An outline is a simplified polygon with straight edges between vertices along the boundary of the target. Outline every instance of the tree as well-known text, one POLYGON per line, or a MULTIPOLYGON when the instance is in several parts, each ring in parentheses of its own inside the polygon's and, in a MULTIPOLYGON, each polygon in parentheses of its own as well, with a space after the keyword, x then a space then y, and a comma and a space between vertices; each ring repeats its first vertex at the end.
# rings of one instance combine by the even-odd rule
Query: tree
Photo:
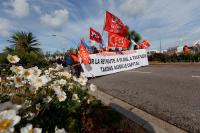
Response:
POLYGON ((132 40, 131 39, 135 41, 136 43, 140 42, 142 38, 139 33, 138 33, 135 31, 134 30, 130 31, 129 27, 127 25, 128 33, 127 31, 127 36, 126 36, 128 40, 132 40))
POLYGON ((27 53, 33 52, 40 53, 41 51, 41 49, 37 47, 40 45, 40 44, 34 35, 30 32, 26 32, 20 31, 22 32, 16 32, 12 34, 14 35, 12 35, 10 40, 8 40, 12 45, 10 47, 6 47, 4 50, 5 52, 18 51, 29 52, 27 53))

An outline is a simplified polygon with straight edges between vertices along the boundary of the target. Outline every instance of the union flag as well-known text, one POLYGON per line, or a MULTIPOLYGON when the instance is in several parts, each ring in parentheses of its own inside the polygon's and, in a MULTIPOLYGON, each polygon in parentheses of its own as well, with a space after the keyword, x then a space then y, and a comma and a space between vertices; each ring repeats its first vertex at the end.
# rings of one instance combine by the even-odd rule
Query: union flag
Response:
POLYGON ((143 40, 139 45, 138 43, 138 47, 141 49, 145 49, 151 46, 149 42, 147 40, 143 40))
POLYGON ((125 38, 113 33, 110 33, 109 31, 108 36, 108 47, 115 48, 127 48, 129 46, 130 42, 130 41, 125 38))
POLYGON ((117 34, 121 36, 125 36, 126 35, 128 30, 127 29, 126 27, 119 18, 107 11, 106 12, 106 17, 104 25, 104 30, 108 32, 111 32, 117 34))
POLYGON ((80 51, 79 55, 82 60, 83 63, 85 64, 89 64, 90 62, 90 58, 88 50, 85 48, 83 44, 80 44, 80 51))
POLYGON ((92 28, 90 26, 90 39, 94 41, 96 41, 96 42, 101 44, 102 42, 102 38, 100 33, 96 31, 92 28))

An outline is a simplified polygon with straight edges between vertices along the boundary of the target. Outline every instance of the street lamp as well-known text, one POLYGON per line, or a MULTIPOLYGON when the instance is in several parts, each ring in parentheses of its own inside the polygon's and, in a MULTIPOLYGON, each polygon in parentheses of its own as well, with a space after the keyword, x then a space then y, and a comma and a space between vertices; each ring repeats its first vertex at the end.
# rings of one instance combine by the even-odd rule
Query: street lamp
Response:
POLYGON ((55 37, 60 37, 68 41, 68 40, 75 44, 77 47, 77 43, 73 40, 65 36, 53 34, 51 35, 55 37))

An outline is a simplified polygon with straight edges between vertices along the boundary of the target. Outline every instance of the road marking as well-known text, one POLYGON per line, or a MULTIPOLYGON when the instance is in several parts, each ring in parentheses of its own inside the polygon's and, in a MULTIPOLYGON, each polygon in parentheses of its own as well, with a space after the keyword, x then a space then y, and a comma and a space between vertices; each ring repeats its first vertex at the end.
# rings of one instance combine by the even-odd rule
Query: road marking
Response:
POLYGON ((151 73, 153 72, 149 72, 137 71, 127 71, 129 72, 142 73, 151 73))
POLYGON ((194 78, 200 78, 200 76, 191 76, 194 78))

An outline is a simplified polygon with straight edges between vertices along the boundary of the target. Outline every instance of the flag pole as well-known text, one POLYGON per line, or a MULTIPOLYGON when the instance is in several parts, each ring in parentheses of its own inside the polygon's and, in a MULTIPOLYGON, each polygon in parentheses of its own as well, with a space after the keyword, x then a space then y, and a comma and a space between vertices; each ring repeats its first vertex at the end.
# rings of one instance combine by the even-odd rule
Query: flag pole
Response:
POLYGON ((105 12, 104 15, 105 13, 104 18, 104 22, 102 32, 102 40, 103 42, 104 32, 105 24, 106 18, 106 14, 107 8, 105 12))

